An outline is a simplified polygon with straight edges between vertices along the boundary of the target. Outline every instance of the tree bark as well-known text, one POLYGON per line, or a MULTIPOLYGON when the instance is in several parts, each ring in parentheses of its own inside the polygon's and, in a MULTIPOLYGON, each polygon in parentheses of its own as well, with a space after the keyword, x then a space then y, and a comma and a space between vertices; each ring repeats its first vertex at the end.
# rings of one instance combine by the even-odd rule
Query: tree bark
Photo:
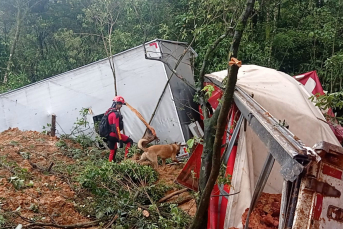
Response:
POLYGON ((211 172, 212 166, 211 160, 213 156, 213 143, 215 139, 215 135, 216 131, 215 127, 217 123, 217 121, 219 114, 220 109, 216 109, 216 110, 213 115, 210 119, 205 119, 204 122, 204 148, 201 157, 201 166, 199 182, 199 190, 201 195, 204 191, 211 172))
MULTIPOLYGON (((225 89, 222 99, 223 102, 222 107, 218 106, 217 110, 219 110, 219 116, 217 121, 215 138, 213 146, 212 169, 207 183, 203 193, 202 193, 196 214, 190 227, 192 229, 196 229, 201 228, 204 224, 204 218, 208 219, 205 214, 207 211, 212 190, 219 174, 220 166, 220 153, 222 140, 226 125, 227 121, 227 116, 230 108, 233 101, 233 96, 236 83, 237 79, 237 75, 239 67, 237 65, 228 66, 228 78, 225 89)), ((237 57, 238 50, 242 35, 247 23, 247 21, 252 12, 255 0, 247 0, 245 8, 240 17, 236 26, 235 31, 230 49, 228 56, 228 61, 230 61, 232 57, 237 57)))
POLYGON ((20 7, 18 5, 18 9, 16 19, 17 24, 16 25, 16 29, 14 38, 10 51, 9 59, 8 60, 6 70, 3 81, 3 84, 7 84, 8 80, 8 76, 10 72, 13 58, 15 51, 19 38, 21 26, 22 20, 22 12, 20 7))
POLYGON ((204 82, 204 77, 207 65, 207 61, 213 52, 218 46, 222 40, 226 37, 233 28, 229 27, 226 32, 222 35, 207 49, 202 65, 199 75, 199 80, 200 88, 198 88, 198 92, 201 96, 200 97, 200 102, 202 111, 204 118, 204 147, 202 155, 202 163, 200 172, 199 187, 200 195, 204 191, 212 166, 211 162, 212 154, 212 149, 214 140, 215 132, 215 128, 216 122, 220 111, 214 113, 211 119, 209 119, 209 113, 204 96, 202 89, 204 82))

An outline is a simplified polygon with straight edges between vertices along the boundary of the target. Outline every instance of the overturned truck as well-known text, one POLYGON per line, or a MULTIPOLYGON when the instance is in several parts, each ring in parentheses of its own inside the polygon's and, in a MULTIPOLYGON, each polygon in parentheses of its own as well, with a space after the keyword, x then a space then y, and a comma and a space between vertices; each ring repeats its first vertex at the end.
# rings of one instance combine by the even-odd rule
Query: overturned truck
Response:
MULTIPOLYGON (((89 111, 86 118, 90 125, 90 132, 93 133, 93 128, 97 121, 101 120, 102 115, 111 105, 115 93, 113 72, 109 64, 109 59, 113 59, 117 85, 117 94, 123 96, 128 103, 138 110, 141 114, 156 131, 161 143, 185 142, 193 136, 189 126, 193 121, 198 119, 198 113, 193 109, 197 107, 193 100, 194 90, 193 67, 193 59, 197 54, 186 43, 174 41, 156 39, 114 55, 110 57, 34 83, 15 90, 0 94, 0 131, 16 127, 22 130, 29 130, 42 131, 43 126, 50 124, 55 116, 56 130, 56 136, 73 132, 75 122, 81 110, 85 108, 89 111), (173 70, 181 74, 182 79, 175 75, 173 70), (183 80, 187 80, 190 85, 183 84, 183 80)), ((136 115, 125 106, 121 109, 125 122, 124 128, 125 134, 129 136, 136 142, 145 134, 146 127, 136 115)))
MULTIPOLYGON (((228 124, 223 143, 228 143, 226 148, 222 149, 222 160, 226 167, 226 173, 232 176, 231 185, 216 185, 212 192, 208 213, 208 223, 207 228, 297 228, 343 228, 343 198, 341 194, 343 190, 343 150, 320 110, 308 99, 310 95, 306 90, 303 85, 290 76, 272 69, 251 65, 244 65, 239 69, 237 85, 234 94, 234 103, 228 116, 228 124)), ((198 145, 177 180, 180 184, 196 190, 200 171, 202 146, 198 145)), ((227 74, 227 70, 206 75, 206 83, 216 87, 209 101, 212 107, 216 108, 223 91, 221 82, 227 74)))

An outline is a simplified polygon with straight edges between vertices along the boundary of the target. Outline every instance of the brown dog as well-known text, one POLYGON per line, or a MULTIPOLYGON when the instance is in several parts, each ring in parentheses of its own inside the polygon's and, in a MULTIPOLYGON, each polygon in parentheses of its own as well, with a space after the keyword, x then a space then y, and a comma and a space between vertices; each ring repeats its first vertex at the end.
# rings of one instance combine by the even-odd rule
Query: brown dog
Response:
POLYGON ((158 155, 162 160, 162 165, 165 166, 165 163, 166 159, 171 158, 173 161, 178 162, 176 155, 179 153, 181 145, 180 143, 176 144, 160 145, 154 145, 147 148, 143 147, 142 143, 147 141, 149 140, 144 139, 140 139, 138 143, 138 148, 139 148, 145 152, 141 155, 141 159, 137 162, 141 162, 145 160, 148 160, 152 162, 154 168, 158 168, 158 155))

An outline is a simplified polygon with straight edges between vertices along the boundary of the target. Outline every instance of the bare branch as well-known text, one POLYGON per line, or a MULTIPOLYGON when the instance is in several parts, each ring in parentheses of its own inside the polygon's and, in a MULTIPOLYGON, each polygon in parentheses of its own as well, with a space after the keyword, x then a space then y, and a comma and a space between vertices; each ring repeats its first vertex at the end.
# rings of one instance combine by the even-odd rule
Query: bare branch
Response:
POLYGON ((169 199, 174 196, 182 193, 187 191, 189 189, 185 188, 184 189, 178 190, 172 193, 171 193, 168 195, 162 198, 157 202, 160 203, 161 203, 169 199))
POLYGON ((73 34, 80 35, 94 36, 95 36, 106 39, 108 38, 104 38, 102 35, 89 33, 75 33, 73 34))
POLYGON ((114 216, 110 222, 105 226, 104 225, 104 229, 110 228, 113 223, 118 219, 118 215, 114 215, 114 216))
POLYGON ((68 229, 77 228, 85 228, 92 227, 98 225, 101 221, 102 220, 99 220, 91 222, 77 224, 69 225, 61 225, 50 223, 39 223, 37 222, 28 224, 23 226, 23 228, 29 228, 35 226, 51 227, 60 228, 68 229))
MULTIPOLYGON (((185 108, 186 107, 192 110, 200 115, 202 115, 200 112, 189 105, 182 103, 181 100, 177 100, 183 107, 179 107, 181 110, 184 106, 185 108)), ((174 100, 175 102, 175 99, 174 100)))

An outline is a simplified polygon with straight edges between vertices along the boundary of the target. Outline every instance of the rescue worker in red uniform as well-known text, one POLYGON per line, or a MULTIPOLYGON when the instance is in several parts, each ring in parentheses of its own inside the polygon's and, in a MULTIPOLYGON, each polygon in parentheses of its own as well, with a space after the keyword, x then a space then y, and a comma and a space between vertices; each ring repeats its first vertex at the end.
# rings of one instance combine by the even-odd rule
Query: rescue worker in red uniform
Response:
POLYGON ((115 96, 113 100, 113 102, 112 107, 107 110, 106 114, 110 113, 108 116, 108 121, 111 127, 111 132, 108 138, 109 146, 110 150, 109 161, 114 161, 115 163, 115 158, 117 147, 117 143, 119 143, 119 147, 123 149, 123 143, 127 144, 126 145, 125 151, 125 155, 124 159, 126 159, 128 154, 129 149, 133 143, 132 139, 125 135, 120 133, 120 132, 123 128, 123 118, 120 112, 122 105, 126 105, 125 102, 124 98, 121 96, 115 96))

